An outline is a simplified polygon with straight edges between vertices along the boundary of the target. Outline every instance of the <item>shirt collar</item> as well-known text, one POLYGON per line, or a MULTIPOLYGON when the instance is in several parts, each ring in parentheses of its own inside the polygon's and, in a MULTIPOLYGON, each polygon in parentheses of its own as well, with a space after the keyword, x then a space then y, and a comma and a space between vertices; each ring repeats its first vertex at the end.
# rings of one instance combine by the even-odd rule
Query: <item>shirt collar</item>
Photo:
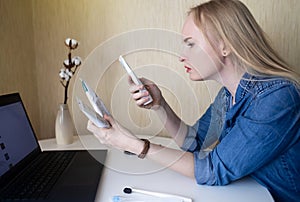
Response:
POLYGON ((256 83, 256 79, 254 79, 254 76, 246 72, 242 77, 236 91, 235 98, 235 103, 237 103, 244 98, 245 95, 250 92, 252 88, 255 84, 256 83))

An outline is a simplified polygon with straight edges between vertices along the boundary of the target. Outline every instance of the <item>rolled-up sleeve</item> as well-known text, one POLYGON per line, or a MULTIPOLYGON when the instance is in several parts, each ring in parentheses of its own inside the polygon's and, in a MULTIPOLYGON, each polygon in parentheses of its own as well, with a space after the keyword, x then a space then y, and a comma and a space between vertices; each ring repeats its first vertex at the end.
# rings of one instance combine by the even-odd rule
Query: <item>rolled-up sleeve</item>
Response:
POLYGON ((213 172, 213 165, 211 160, 211 156, 209 153, 204 159, 203 157, 203 153, 202 155, 200 150, 199 152, 195 152, 193 153, 194 157, 194 161, 195 173, 194 172, 195 178, 198 184, 202 184, 213 185, 216 183, 216 178, 213 172))
POLYGON ((197 122, 192 126, 188 126, 188 131, 186 137, 182 146, 181 147, 182 150, 189 151, 194 151, 198 149, 196 148, 199 148, 201 143, 199 141, 197 137, 197 130, 199 123, 197 122))
POLYGON ((194 173, 196 180, 199 184, 205 184, 209 183, 210 184, 214 184, 215 180, 214 176, 212 172, 213 171, 210 156, 206 156, 209 154, 204 151, 200 148, 202 147, 210 125, 211 119, 211 110, 212 106, 210 106, 204 115, 192 126, 188 126, 188 132, 184 142, 181 148, 182 150, 193 152, 194 158, 195 173, 194 173))
POLYGON ((210 106, 203 116, 192 126, 188 126, 188 131, 186 137, 182 146, 181 147, 182 150, 188 151, 192 152, 200 150, 201 147, 203 143, 208 130, 210 124, 211 114, 211 106, 210 106))
POLYGON ((213 170, 210 152, 205 149, 217 141, 220 135, 223 125, 225 117, 225 111, 227 106, 226 101, 226 91, 223 87, 219 92, 214 101, 209 107, 201 118, 192 126, 188 126, 188 131, 184 142, 181 148, 186 151, 192 152, 194 156, 195 174, 196 181, 200 184, 214 184, 216 180, 213 174, 213 170))

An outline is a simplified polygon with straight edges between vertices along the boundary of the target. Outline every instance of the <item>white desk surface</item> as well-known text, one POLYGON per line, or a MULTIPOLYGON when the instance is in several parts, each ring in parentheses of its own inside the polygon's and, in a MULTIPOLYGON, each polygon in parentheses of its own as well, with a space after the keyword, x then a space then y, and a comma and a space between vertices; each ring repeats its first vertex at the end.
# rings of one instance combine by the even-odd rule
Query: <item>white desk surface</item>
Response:
MULTIPOLYGON (((129 186, 138 189, 174 194, 192 198, 193 202, 251 202, 255 201, 262 202, 274 201, 267 189, 260 185, 251 178, 247 178, 237 181, 226 186, 209 186, 197 185, 195 180, 189 178, 181 175, 167 168, 165 168, 147 159, 138 159, 136 156, 126 155, 122 152, 114 149, 109 149, 107 158, 101 180, 99 184, 96 199, 99 202, 110 202, 112 197, 116 195, 126 196, 123 192, 123 188, 129 186)), ((39 142, 42 150, 63 150, 86 149, 108 149, 103 145, 92 135, 83 135, 85 136, 74 137, 74 142, 69 145, 57 145, 54 139, 40 140, 39 142)), ((157 137, 151 138, 151 142, 158 143, 169 147, 178 148, 170 138, 157 137)))

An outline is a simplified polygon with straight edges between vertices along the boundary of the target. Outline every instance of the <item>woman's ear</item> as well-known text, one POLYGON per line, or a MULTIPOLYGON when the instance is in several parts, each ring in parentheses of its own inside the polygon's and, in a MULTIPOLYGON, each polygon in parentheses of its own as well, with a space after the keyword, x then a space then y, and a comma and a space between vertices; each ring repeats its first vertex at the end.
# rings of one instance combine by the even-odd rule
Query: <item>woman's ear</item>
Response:
POLYGON ((219 51, 220 55, 224 56, 222 57, 228 57, 226 56, 230 55, 231 51, 231 49, 225 44, 223 40, 220 40, 219 45, 219 51))

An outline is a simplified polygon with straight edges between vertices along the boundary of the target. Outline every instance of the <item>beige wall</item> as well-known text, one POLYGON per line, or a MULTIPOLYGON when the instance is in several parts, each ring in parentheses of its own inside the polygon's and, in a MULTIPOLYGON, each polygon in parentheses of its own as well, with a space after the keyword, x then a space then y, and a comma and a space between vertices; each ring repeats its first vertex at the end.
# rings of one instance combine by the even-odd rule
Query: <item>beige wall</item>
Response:
MULTIPOLYGON (((0 15, 1 59, 0 63, 1 73, 0 90, 1 94, 17 90, 21 92, 39 137, 40 138, 54 137, 54 124, 58 104, 63 101, 63 89, 59 83, 58 72, 62 65, 62 61, 66 58, 67 50, 63 43, 65 38, 72 37, 80 41, 80 48, 74 53, 86 60, 78 73, 82 74, 89 64, 93 64, 103 69, 104 73, 97 81, 95 87, 117 119, 133 131, 137 133, 160 133, 164 136, 164 132, 160 132, 160 125, 156 122, 155 115, 137 108, 132 101, 129 101, 126 83, 124 79, 125 73, 115 61, 109 68, 101 66, 105 58, 93 54, 101 48, 106 48, 98 44, 113 40, 116 35, 137 29, 148 28, 160 28, 180 32, 188 8, 203 1, 200 0, 71 0, 0 0, 0 15), (120 113, 125 108, 125 113, 120 113)), ((186 123, 193 123, 204 111, 217 92, 218 86, 213 83, 194 83, 189 81, 187 76, 174 55, 152 51, 140 51, 128 55, 128 61, 135 67, 141 67, 150 63, 163 65, 163 72, 153 66, 153 70, 138 71, 140 76, 147 76, 160 84, 167 99, 179 115, 182 115, 186 123), (169 76, 164 70, 171 70, 169 76)), ((264 29, 269 35, 278 51, 292 66, 297 67, 300 73, 298 54, 300 47, 299 35, 300 31, 300 19, 298 13, 300 9, 300 2, 296 0, 243 0, 248 6, 264 29)), ((84 131, 86 121, 74 108, 75 121, 82 134, 84 131)), ((124 43, 107 54, 114 55, 123 48, 130 45, 124 43)), ((92 72, 85 76, 89 79, 100 76, 92 72)), ((79 88, 75 86, 76 94, 79 88)), ((70 89, 70 98, 72 95, 72 89, 70 89)), ((74 84, 74 77, 71 84, 74 84)))
POLYGON ((34 37, 32 18, 32 8, 31 1, 0 0, 0 75, 0 94, 19 92, 27 109, 28 113, 32 120, 32 124, 39 134, 39 124, 40 120, 39 113, 39 102, 37 88, 37 78, 35 60, 34 37))

